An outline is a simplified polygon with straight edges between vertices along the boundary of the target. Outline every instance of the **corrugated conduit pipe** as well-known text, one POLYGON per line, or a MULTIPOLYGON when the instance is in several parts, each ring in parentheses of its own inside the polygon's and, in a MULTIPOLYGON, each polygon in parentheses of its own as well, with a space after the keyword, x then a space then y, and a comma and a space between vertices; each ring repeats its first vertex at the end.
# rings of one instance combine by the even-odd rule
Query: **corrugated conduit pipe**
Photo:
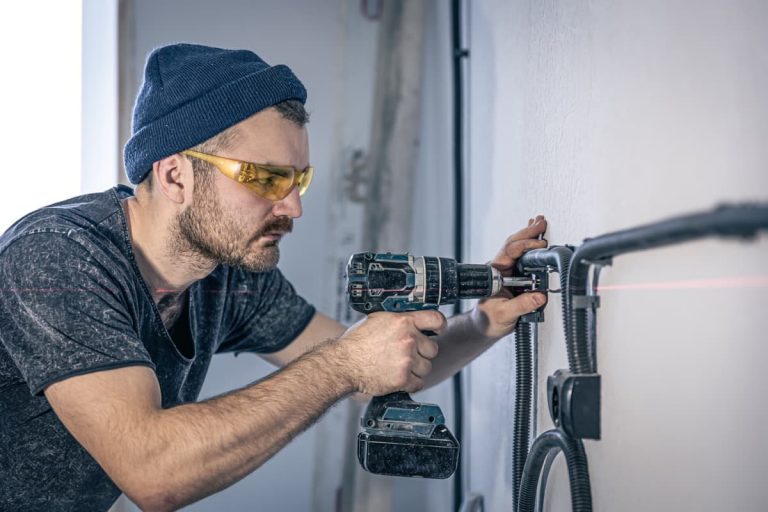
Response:
MULTIPOLYGON (((539 477, 547 455, 554 450, 561 450, 565 453, 571 485, 573 511, 584 512, 591 511, 591 492, 586 455, 580 440, 575 440, 558 430, 549 431, 539 435, 528 454, 531 419, 532 381, 531 324, 521 322, 516 329, 516 371, 515 418, 513 428, 513 496, 516 511, 534 511, 539 477)), ((571 346, 572 329, 570 323, 572 309, 568 283, 572 249, 562 246, 529 251, 518 261, 518 272, 525 274, 537 269, 555 269, 559 274, 562 303, 564 334, 567 346, 571 346)))
MULTIPOLYGON (((530 428, 532 423, 533 373, 532 348, 532 323, 519 320, 515 330, 515 358, 516 364, 515 411, 513 426, 512 478, 513 504, 517 507, 523 473, 530 445, 530 428)), ((568 269, 572 251, 566 247, 556 246, 548 249, 538 249, 527 252, 520 259, 517 265, 519 274, 527 274, 532 269, 555 268, 559 273, 561 284, 561 290, 565 290, 567 286, 568 269)), ((570 318, 568 314, 567 294, 563 294, 563 319, 570 318)), ((566 326, 566 336, 570 329, 566 326)))
POLYGON ((581 440, 571 438, 559 430, 550 430, 541 434, 533 444, 523 474, 517 512, 534 512, 536 500, 538 480, 545 460, 550 452, 554 450, 561 450, 565 456, 569 475, 572 506, 573 512, 592 512, 591 492, 586 455, 581 440))
POLYGON ((518 321, 515 331, 515 360, 516 372, 515 379, 516 383, 514 400, 515 404, 513 426, 512 476, 513 486, 513 503, 517 503, 522 477, 530 442, 530 430, 532 414, 533 365, 532 358, 532 331, 533 327, 531 323, 518 321))

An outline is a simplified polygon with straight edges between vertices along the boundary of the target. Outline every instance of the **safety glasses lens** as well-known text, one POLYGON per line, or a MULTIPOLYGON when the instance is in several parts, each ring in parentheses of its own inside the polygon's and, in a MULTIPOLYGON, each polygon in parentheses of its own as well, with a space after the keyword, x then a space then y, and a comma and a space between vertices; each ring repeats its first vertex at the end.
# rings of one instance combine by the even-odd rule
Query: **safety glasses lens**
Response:
POLYGON ((285 168, 264 166, 248 165, 241 171, 238 181, 239 181, 250 188, 259 195, 270 200, 279 200, 285 197, 293 186, 294 172, 291 168, 285 168))
POLYGON ((313 177, 314 171, 313 167, 307 167, 305 170, 299 173, 298 183, 299 193, 301 196, 305 193, 309 186, 311 182, 313 177))

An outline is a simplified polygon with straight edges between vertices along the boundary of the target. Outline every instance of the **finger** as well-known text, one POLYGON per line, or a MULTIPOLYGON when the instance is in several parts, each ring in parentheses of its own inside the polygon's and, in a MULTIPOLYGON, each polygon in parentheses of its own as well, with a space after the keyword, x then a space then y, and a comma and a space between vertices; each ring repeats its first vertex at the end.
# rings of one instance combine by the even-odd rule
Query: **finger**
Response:
POLYGON ((421 331, 432 331, 438 334, 444 331, 447 323, 443 314, 436 310, 422 310, 422 311, 409 312, 414 323, 415 327, 421 331))
POLYGON ((509 237, 508 241, 518 240, 528 238, 535 238, 546 231, 548 223, 545 217, 540 215, 533 219, 533 222, 529 222, 528 226, 518 231, 509 237))
POLYGON ((418 339, 417 350, 418 354, 423 357, 427 359, 433 359, 438 354, 439 350, 438 344, 434 341, 428 337, 425 336, 418 339))
MULTIPOLYGON (((511 256, 509 252, 518 242, 527 240, 536 239, 542 234, 545 233, 548 225, 546 219, 541 215, 533 219, 533 224, 529 222, 529 226, 508 237, 502 249, 493 261, 504 268, 511 267, 516 259, 523 253, 516 250, 511 256), (518 255, 513 257, 514 253, 518 255)), ((527 249, 540 248, 546 247, 546 243, 543 247, 531 247, 527 249)))
POLYGON ((510 268, 514 265, 515 261, 521 257, 524 253, 533 249, 541 249, 546 248, 548 244, 548 240, 530 239, 524 239, 522 240, 508 241, 502 250, 490 264, 496 268, 502 270, 510 268))
POLYGON ((418 377, 423 379, 429 374, 432 369, 432 363, 428 359, 418 356, 417 356, 411 366, 411 372, 418 377))
POLYGON ((424 388, 424 380, 416 375, 412 373, 411 374, 403 390, 409 393, 413 393, 419 391, 424 388))
POLYGON ((517 318, 521 316, 532 312, 547 303, 547 298, 545 294, 537 292, 527 292, 507 301, 507 311, 510 317, 517 318))

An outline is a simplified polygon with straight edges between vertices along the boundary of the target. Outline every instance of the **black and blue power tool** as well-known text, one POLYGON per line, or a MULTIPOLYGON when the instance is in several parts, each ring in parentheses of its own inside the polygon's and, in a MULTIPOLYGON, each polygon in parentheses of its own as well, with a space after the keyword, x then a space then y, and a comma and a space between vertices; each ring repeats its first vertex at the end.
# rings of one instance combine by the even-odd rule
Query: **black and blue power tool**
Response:
MULTIPOLYGON (((464 299, 483 298, 498 294, 505 286, 525 292, 537 287, 532 276, 504 277, 490 265, 478 264, 463 264, 449 258, 422 256, 417 257, 406 253, 397 254, 365 252, 353 254, 349 260, 347 270, 347 290, 350 306, 357 311, 366 314, 380 311, 399 312, 433 309, 464 299)), ((358 436, 357 452, 359 461, 363 468, 372 473, 397 476, 443 479, 452 476, 458 464, 460 447, 458 441, 445 424, 445 419, 439 405, 415 402, 407 392, 397 392, 388 395, 373 397, 361 420, 362 430, 358 436)))

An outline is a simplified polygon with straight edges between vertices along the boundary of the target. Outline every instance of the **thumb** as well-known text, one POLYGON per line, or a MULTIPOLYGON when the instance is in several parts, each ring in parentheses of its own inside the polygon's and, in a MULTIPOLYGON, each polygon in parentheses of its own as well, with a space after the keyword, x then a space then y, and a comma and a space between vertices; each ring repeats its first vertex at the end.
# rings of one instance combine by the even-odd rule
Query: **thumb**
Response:
POLYGON ((532 312, 544 305, 547 301, 547 298, 545 294, 538 292, 527 292, 510 299, 508 303, 509 313, 515 317, 519 317, 532 312))

